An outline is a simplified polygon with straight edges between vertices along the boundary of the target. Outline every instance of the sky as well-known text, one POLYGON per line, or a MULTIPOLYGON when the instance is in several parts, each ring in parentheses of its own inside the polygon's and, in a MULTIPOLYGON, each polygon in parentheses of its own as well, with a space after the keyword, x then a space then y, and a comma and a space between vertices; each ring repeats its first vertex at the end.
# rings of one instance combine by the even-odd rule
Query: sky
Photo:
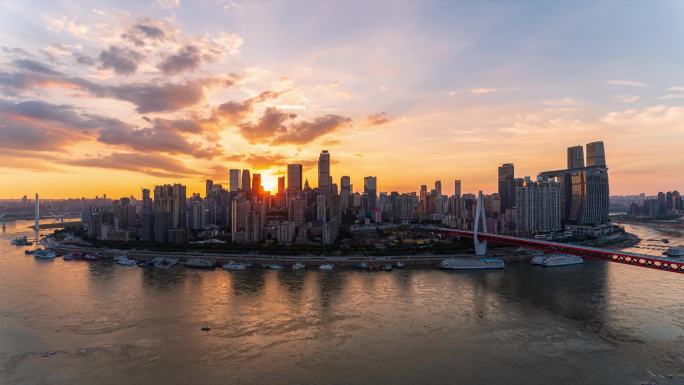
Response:
POLYGON ((203 192, 206 178, 226 185, 230 167, 260 172, 266 189, 274 190, 288 163, 301 163, 312 187, 316 185, 316 162, 321 149, 331 153, 333 179, 350 174, 356 190, 362 190, 364 176, 377 176, 379 191, 415 191, 440 179, 446 193, 453 193, 453 179, 462 179, 463 192, 496 192, 497 165, 514 162, 517 178, 565 167, 567 146, 604 141, 612 195, 684 189, 684 1, 525 2, 294 1, 290 2, 207 0, 112 1, 0 1, 0 198, 17 198, 37 192, 46 198, 140 195, 141 188, 167 183, 184 183, 190 192, 203 192))

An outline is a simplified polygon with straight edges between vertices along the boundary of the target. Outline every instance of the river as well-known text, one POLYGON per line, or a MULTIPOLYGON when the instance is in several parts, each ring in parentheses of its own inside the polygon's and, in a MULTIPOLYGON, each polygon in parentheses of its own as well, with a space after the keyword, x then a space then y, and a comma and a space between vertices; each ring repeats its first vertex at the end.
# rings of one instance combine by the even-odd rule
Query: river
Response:
MULTIPOLYGON (((684 384, 684 275, 598 261, 587 261, 584 265, 555 268, 511 264, 503 271, 448 272, 435 269, 407 269, 388 272, 365 272, 342 269, 331 271, 274 271, 259 269, 239 271, 123 267, 109 262, 41 261, 23 253, 24 248, 9 245, 17 233, 27 233, 28 222, 11 222, 0 236, 0 384, 10 384, 386 384, 684 384), (205 321, 212 329, 207 333, 199 329, 205 321)), ((631 232, 649 231, 648 226, 626 225, 631 232)), ((667 236, 673 243, 684 238, 670 231, 667 236)))

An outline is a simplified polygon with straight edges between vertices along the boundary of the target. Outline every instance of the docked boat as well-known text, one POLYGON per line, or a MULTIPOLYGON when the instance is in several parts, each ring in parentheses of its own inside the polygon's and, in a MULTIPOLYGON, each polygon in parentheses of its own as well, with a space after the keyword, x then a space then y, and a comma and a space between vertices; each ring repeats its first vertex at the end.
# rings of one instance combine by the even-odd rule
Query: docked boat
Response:
POLYGON ((24 251, 26 255, 30 255, 35 253, 37 251, 35 250, 27 249, 24 251))
POLYGON ((116 260, 117 264, 124 266, 135 266, 137 265, 137 261, 130 259, 126 256, 122 256, 116 260))
POLYGON ((299 270, 307 268, 305 267, 307 266, 302 263, 298 262, 294 264, 290 267, 294 270, 299 270))
POLYGON ((396 262, 394 266, 395 268, 399 268, 400 269, 405 267, 405 264, 403 262, 399 261, 397 262, 396 262))
POLYGON ((452 259, 445 259, 440 264, 441 268, 450 270, 471 269, 501 269, 505 267, 504 261, 500 258, 456 258, 452 259))
POLYGON ((369 264, 365 262, 361 262, 355 265, 355 267, 359 269, 366 270, 369 268, 369 264))
POLYGON ((189 259, 183 264, 187 267, 208 268, 212 268, 215 266, 213 261, 208 259, 192 258, 194 259, 189 259))
POLYGON ((583 258, 578 256, 563 254, 553 254, 546 257, 540 265, 547 267, 562 266, 579 264, 583 264, 583 258))
POLYGON ((542 265, 548 256, 543 254, 539 254, 541 255, 536 255, 531 259, 530 263, 536 265, 542 265))
POLYGON ((674 258, 684 257, 684 247, 670 247, 663 253, 669 257, 674 258))
POLYGON ((248 264, 233 262, 235 261, 230 261, 229 263, 225 264, 222 266, 224 269, 231 270, 246 270, 248 266, 246 265, 248 264))
POLYGON ((276 263, 272 263, 268 264, 268 266, 269 269, 277 270, 281 270, 285 267, 283 265, 276 263))
POLYGON ((37 250, 34 254, 35 257, 39 259, 53 259, 56 257, 56 253, 52 251, 46 250, 37 250))
POLYGON ((27 236, 20 236, 15 238, 11 241, 12 246, 13 245, 18 246, 25 246, 29 244, 27 236))
POLYGON ((332 264, 327 263, 319 266, 319 269, 322 270, 333 270, 335 266, 332 264))
POLYGON ((385 271, 392 271, 393 267, 391 263, 386 263, 388 264, 384 264, 382 269, 385 271))
POLYGON ((68 253, 63 256, 63 260, 75 260, 79 258, 79 256, 75 253, 68 253))

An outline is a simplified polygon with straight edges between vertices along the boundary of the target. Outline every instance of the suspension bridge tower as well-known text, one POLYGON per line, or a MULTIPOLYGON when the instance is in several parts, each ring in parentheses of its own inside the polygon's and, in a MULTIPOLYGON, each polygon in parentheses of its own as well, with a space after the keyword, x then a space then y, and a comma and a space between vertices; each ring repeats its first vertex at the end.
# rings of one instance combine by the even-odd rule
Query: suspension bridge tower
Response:
POLYGON ((487 241, 479 241, 478 234, 480 233, 487 234, 487 228, 485 212, 484 205, 484 197, 482 191, 479 191, 476 206, 476 213, 474 221, 474 228, 473 232, 474 246, 476 255, 483 256, 486 254, 487 248, 487 241))

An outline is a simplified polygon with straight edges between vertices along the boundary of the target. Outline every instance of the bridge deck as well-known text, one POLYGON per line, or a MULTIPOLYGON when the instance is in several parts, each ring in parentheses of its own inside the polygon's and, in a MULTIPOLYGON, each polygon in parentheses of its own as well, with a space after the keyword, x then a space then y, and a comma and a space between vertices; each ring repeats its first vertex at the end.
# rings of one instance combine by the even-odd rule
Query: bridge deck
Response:
MULTIPOLYGON (((517 246, 536 250, 556 252, 575 255, 583 257, 600 259, 608 261, 674 272, 684 273, 684 260, 680 260, 664 257, 658 257, 616 250, 606 249, 533 239, 521 238, 510 236, 494 234, 478 233, 478 239, 494 243, 517 246)), ((423 229, 433 231, 452 236, 473 238, 474 234, 472 231, 444 228, 433 226, 419 226, 423 229)))

